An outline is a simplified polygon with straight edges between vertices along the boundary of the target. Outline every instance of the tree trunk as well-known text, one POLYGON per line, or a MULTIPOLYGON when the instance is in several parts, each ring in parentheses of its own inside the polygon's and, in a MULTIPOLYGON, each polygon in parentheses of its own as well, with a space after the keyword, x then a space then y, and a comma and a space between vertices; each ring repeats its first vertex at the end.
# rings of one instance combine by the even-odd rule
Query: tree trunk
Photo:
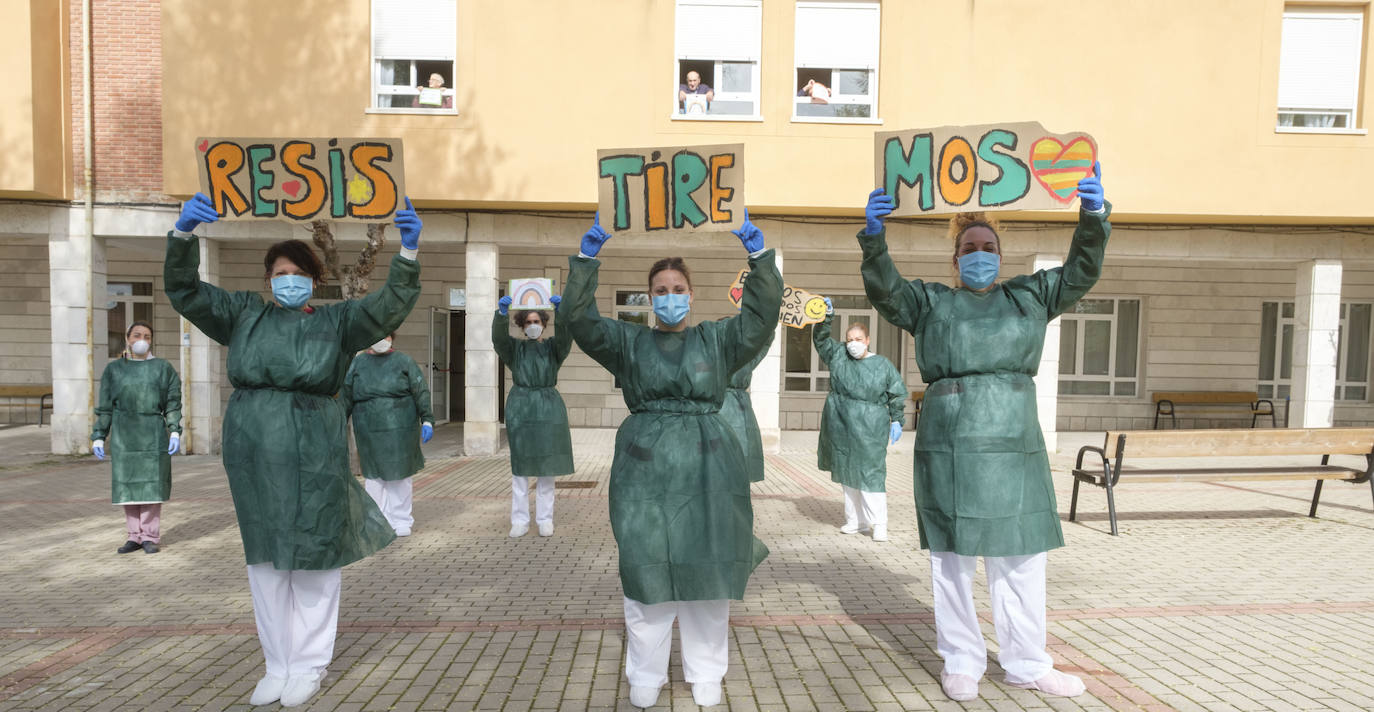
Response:
POLYGON ((341 265, 337 245, 329 222, 321 220, 311 222, 312 240, 323 254, 326 272, 340 284, 343 299, 354 299, 366 295, 370 290, 370 278, 376 262, 376 255, 386 243, 385 233, 386 223, 368 223, 367 228, 367 242, 353 265, 341 265))

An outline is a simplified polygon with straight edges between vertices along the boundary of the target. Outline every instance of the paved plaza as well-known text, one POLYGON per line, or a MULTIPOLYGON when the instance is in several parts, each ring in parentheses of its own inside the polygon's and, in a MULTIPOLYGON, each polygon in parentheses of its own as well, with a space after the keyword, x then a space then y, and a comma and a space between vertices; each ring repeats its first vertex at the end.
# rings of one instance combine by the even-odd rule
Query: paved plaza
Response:
MULTIPOLYGON (((1369 485, 1326 484, 1318 520, 1306 517, 1311 483, 1143 484, 1118 490, 1122 536, 1109 537, 1104 492, 1086 490, 1078 523, 1063 522, 1067 546, 1049 554, 1049 646, 1060 668, 1084 677, 1088 693, 1072 700, 1049 698, 1002 684, 985 589, 979 595, 991 661, 977 702, 953 703, 941 693, 932 619, 928 556, 919 549, 912 495, 911 432, 887 458, 891 542, 841 534, 841 489, 815 468, 814 433, 788 433, 782 454, 768 457, 766 480, 754 486, 755 530, 772 551, 751 580, 745 600, 732 603, 730 666, 721 710, 1370 710, 1374 702, 1374 521, 1369 485)), ((457 428, 445 426, 426 449, 429 466, 415 478, 415 534, 344 570, 338 647, 321 692, 303 710, 630 710, 623 665, 622 602, 606 505, 613 430, 574 430, 577 472, 559 484, 555 536, 508 539, 509 471, 506 457, 459 457, 457 428)), ((109 503, 109 462, 46 455, 47 430, 24 426, 0 429, 0 515, 11 535, 0 568, 0 710, 249 710, 248 697, 263 671, 237 529, 224 472, 217 456, 175 458, 173 500, 164 507, 162 553, 115 555, 124 538, 122 513, 109 503)), ((1101 434, 1062 434, 1054 471, 1060 511, 1067 520, 1072 457, 1079 443, 1100 443, 1101 434)), ((695 710, 675 644, 670 680, 657 709, 695 710)))

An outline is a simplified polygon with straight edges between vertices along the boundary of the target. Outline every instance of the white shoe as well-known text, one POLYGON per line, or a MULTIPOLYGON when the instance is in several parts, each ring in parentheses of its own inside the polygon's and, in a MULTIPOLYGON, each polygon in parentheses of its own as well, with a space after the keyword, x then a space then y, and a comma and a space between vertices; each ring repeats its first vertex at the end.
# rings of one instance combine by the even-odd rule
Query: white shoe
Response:
POLYGON ((542 537, 551 537, 554 533, 554 526, 552 522, 543 522, 538 524, 538 534, 542 537))
POLYGON ((969 701, 978 698, 978 681, 970 676, 958 674, 941 673, 941 686, 946 696, 955 701, 969 701))
POLYGON ((840 532, 844 534, 856 534, 864 529, 856 522, 848 522, 840 528, 840 532))
POLYGON ((884 542, 888 541, 887 527, 884 525, 878 525, 873 528, 872 537, 874 541, 880 542, 884 542))
POLYGON ((261 706, 270 704, 278 700, 287 684, 287 679, 266 674, 257 684, 249 700, 250 704, 254 706, 261 706))
POLYGON ((305 703, 319 691, 324 674, 310 674, 299 676, 291 676, 288 680, 286 686, 281 695, 280 702, 283 707, 291 707, 300 705, 305 703))
POLYGON ((515 538, 522 537, 527 533, 529 528, 528 524, 516 524, 511 527, 509 534, 510 537, 515 538))
POLYGON ((631 686, 630 691, 630 701, 633 706, 640 708, 647 708, 656 705, 660 695, 661 687, 643 687, 631 686))
POLYGON ((406 537, 410 536, 412 532, 410 528, 399 528, 394 530, 397 537, 406 537))
POLYGON ((708 707, 720 704, 722 699, 722 687, 720 683, 713 683, 699 682, 692 685, 693 700, 701 707, 708 707))
POLYGON ((1036 690, 1052 696, 1069 697, 1075 697, 1085 692, 1085 685, 1080 678, 1052 669, 1043 676, 1034 682, 1024 683, 1006 682, 1011 686, 1026 689, 1036 690))

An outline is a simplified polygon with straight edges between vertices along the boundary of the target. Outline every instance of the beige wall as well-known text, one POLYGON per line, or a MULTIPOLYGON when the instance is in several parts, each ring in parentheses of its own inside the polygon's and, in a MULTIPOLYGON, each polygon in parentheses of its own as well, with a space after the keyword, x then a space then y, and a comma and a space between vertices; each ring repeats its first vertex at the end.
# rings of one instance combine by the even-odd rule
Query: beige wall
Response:
MULTIPOLYGON (((164 0, 164 163, 166 191, 184 196, 196 189, 191 147, 196 135, 396 135, 406 140, 409 191, 428 205, 590 207, 595 200, 594 152, 597 148, 744 141, 748 160, 748 201, 757 211, 857 215, 872 181, 872 126, 791 122, 794 2, 770 0, 763 5, 762 122, 671 121, 674 3, 670 0, 458 0, 457 116, 367 114, 370 92, 368 0, 250 0, 208 9, 192 0, 164 0)), ((1100 140, 1107 192, 1121 221, 1369 222, 1374 213, 1366 188, 1374 182, 1374 140, 1366 135, 1295 135, 1274 133, 1282 0, 1024 3, 1017 0, 913 0, 883 3, 879 112, 885 129, 1036 119, 1053 130, 1089 130, 1100 140), (1067 28, 1071 39, 1046 41, 1067 28)))
POLYGON ((66 107, 67 81, 64 37, 65 0, 8 0, 0 5, 0 65, 6 68, 7 78, 0 86, 0 164, 0 198, 63 198, 69 195, 66 107))

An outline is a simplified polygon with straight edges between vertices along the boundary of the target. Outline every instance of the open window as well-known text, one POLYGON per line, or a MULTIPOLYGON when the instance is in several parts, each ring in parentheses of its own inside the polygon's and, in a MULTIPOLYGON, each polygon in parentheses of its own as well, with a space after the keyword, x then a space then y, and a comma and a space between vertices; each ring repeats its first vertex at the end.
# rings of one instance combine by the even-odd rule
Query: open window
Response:
POLYGON ((457 114, 454 94, 456 63, 456 0, 372 0, 372 110, 457 114))
POLYGON ((757 118, 760 112, 761 0, 678 0, 675 27, 675 81, 672 86, 674 117, 684 119, 726 119, 757 118))
POLYGON ((805 1, 796 3, 795 50, 794 120, 845 121, 871 121, 877 118, 877 79, 880 33, 880 8, 877 2, 850 2, 838 1, 805 1))
POLYGON ((1280 54, 1277 128, 1285 132, 1346 132, 1358 128, 1358 102, 1361 83, 1363 29, 1363 12, 1350 8, 1325 8, 1295 5, 1284 12, 1280 54))

